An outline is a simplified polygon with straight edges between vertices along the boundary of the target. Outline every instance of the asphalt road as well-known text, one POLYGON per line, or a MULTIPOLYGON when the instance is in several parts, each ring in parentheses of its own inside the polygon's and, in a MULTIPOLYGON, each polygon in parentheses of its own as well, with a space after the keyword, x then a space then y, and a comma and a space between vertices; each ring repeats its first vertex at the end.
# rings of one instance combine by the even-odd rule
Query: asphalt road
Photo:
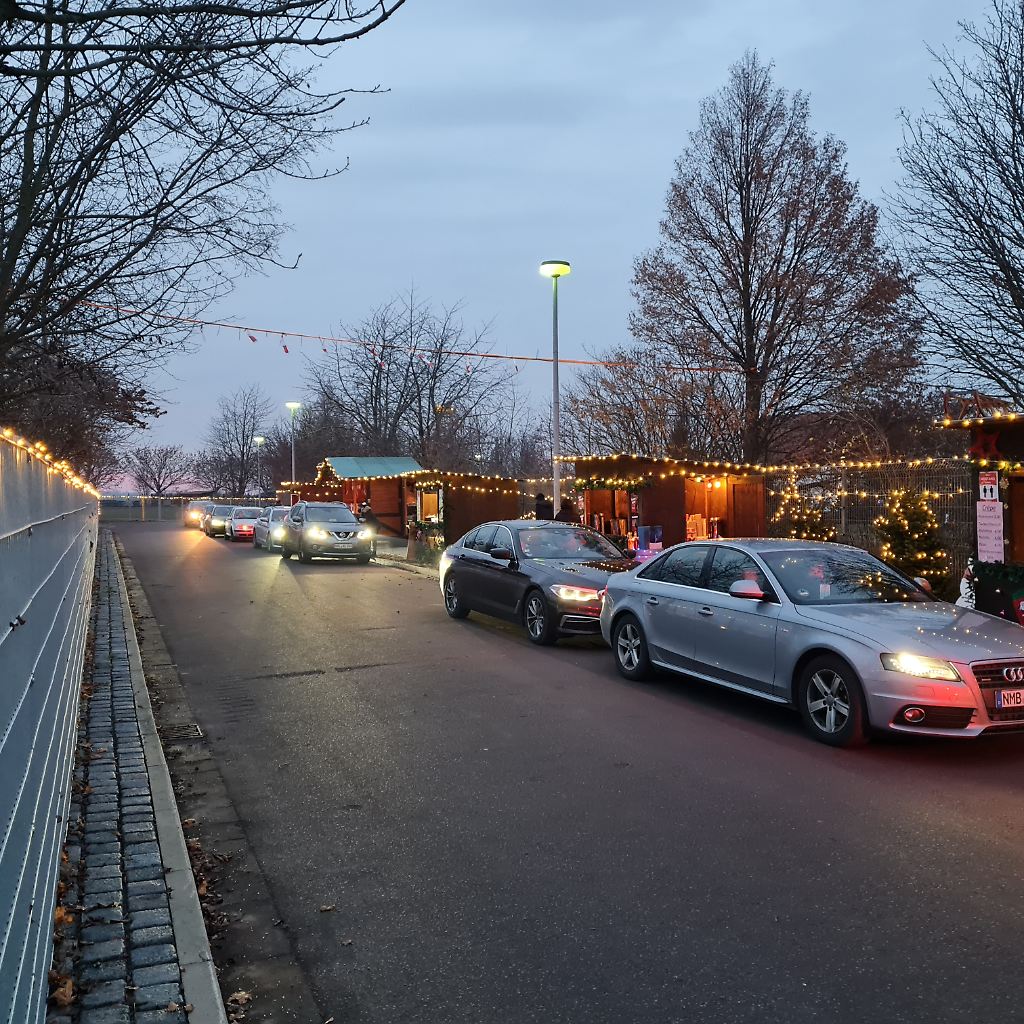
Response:
POLYGON ((961 743, 885 741, 854 752, 836 751, 804 737, 795 715, 683 679, 633 686, 617 676, 609 651, 589 639, 539 650, 512 627, 474 615, 463 623, 447 620, 435 582, 397 569, 289 561, 161 523, 116 526, 153 606, 201 727, 208 733, 232 797, 327 1018, 342 1022, 629 1024, 633 1022, 1005 1022, 1024 1019, 1024 735, 961 743))

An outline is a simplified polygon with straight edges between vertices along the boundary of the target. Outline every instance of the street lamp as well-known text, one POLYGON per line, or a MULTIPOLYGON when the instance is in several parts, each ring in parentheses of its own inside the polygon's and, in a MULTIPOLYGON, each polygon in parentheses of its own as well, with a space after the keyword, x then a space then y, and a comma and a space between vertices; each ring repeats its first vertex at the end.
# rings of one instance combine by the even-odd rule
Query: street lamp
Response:
POLYGON ((552 346, 552 449, 553 461, 552 502, 554 511, 557 515, 560 503, 560 465, 558 459, 560 452, 560 405, 559 382, 558 329, 558 281, 561 276, 567 276, 571 270, 569 262, 560 260, 549 260, 541 263, 539 269, 540 275, 551 278, 553 287, 552 346))
POLYGON ((256 446, 257 476, 256 483, 259 497, 262 497, 263 488, 262 481, 261 448, 266 441, 266 437, 257 435, 252 438, 256 446))
POLYGON ((291 484, 294 485, 296 474, 295 428, 295 421, 297 412, 302 406, 302 402, 293 401, 285 402, 285 407, 290 410, 291 416, 291 484))

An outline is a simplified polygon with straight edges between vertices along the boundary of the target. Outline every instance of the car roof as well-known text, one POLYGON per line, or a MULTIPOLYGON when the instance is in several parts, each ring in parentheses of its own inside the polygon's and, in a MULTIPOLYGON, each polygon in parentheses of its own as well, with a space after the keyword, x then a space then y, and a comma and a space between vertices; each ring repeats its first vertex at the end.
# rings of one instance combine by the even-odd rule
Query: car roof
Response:
POLYGON ((494 520, 479 524, 479 526, 505 526, 513 530, 519 530, 529 528, 539 529, 560 528, 583 528, 597 532, 599 532, 584 524, 549 520, 516 519, 512 520, 494 520))
POLYGON ((255 506, 239 505, 237 506, 233 506, 233 511, 262 511, 262 506, 255 506))

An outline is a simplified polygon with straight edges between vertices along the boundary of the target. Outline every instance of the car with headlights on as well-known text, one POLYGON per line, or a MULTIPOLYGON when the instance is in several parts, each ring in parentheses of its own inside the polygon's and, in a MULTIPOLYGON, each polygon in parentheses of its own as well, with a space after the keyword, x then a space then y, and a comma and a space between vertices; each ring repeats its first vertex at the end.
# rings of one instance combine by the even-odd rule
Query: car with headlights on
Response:
POLYGON ((207 536, 213 537, 224 536, 227 522, 234 508, 232 505, 215 504, 203 518, 203 529, 207 536))
POLYGON ((833 746, 855 745, 875 730, 957 738, 1024 728, 1024 629, 1015 623, 935 599, 926 580, 909 578, 867 552, 854 547, 809 541, 764 539, 691 542, 671 548, 638 569, 609 579, 601 614, 602 633, 611 646, 619 672, 630 680, 644 680, 657 668, 697 678, 797 709, 809 733, 833 746))
POLYGON ((255 520, 252 540, 254 547, 263 548, 269 552, 280 550, 285 531, 283 521, 290 512, 290 506, 280 506, 261 509, 260 516, 255 520))
POLYGON ((202 519, 204 514, 208 507, 212 507, 209 502, 201 501, 190 501, 183 507, 182 518, 182 524, 187 528, 200 528, 202 524, 202 519))
POLYGON ((373 531, 361 523, 345 504, 302 501, 293 506, 282 522, 285 531, 281 541, 281 555, 286 560, 296 554, 301 562, 309 562, 316 558, 351 558, 362 564, 368 563, 372 555, 373 531))
POLYGON ((225 525, 225 538, 233 542, 242 541, 252 541, 254 533, 254 525, 262 511, 259 507, 241 506, 236 506, 226 520, 225 525))
POLYGON ((475 611, 523 624, 531 641, 541 645, 553 644, 559 637, 599 634, 602 592, 610 576, 630 569, 637 563, 595 531, 582 526, 553 521, 515 520, 486 523, 474 529, 446 549, 440 561, 440 586, 448 616, 459 619, 475 611))

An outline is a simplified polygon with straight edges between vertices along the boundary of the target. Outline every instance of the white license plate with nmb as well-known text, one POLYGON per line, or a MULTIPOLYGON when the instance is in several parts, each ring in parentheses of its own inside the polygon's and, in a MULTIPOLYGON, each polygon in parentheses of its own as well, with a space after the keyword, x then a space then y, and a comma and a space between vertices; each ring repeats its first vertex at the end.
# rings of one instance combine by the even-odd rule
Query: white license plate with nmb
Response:
POLYGON ((995 691, 995 707, 998 709, 1015 708, 1024 708, 1024 689, 1005 689, 995 691))
POLYGON ((343 550, 351 549, 354 545, 350 542, 339 542, 334 545, 336 549, 343 550))

